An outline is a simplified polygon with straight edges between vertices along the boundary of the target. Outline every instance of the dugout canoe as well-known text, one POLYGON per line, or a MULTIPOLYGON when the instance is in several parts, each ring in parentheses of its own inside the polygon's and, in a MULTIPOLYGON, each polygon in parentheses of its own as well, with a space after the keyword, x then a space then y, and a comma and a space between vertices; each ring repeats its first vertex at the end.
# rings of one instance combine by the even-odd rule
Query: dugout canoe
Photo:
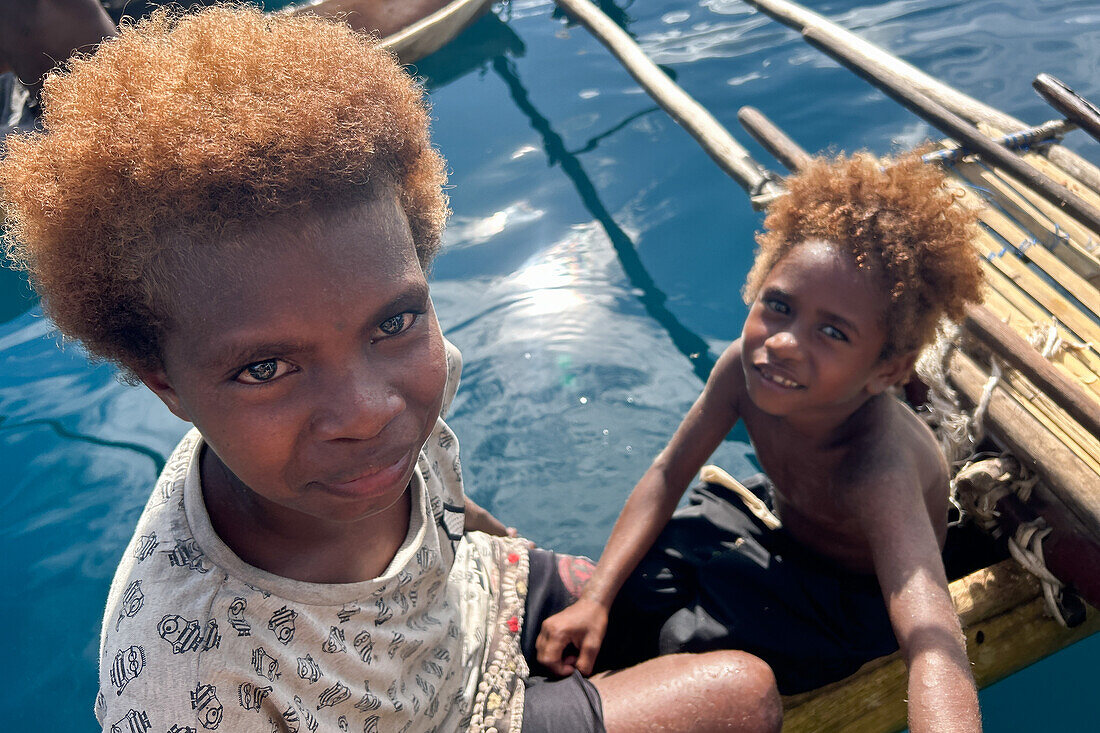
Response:
MULTIPOLYGON (((403 63, 412 63, 437 51, 452 40, 481 15, 486 13, 494 0, 454 0, 434 12, 396 32, 382 38, 382 45, 395 53, 403 63)), ((324 16, 344 18, 354 29, 367 32, 375 30, 356 22, 360 9, 377 0, 316 0, 295 6, 290 12, 309 12, 324 16)))
MULTIPOLYGON (((1082 118, 1092 121, 1096 108, 1085 100, 1050 100, 1066 116, 1033 128, 944 84, 817 14, 787 0, 747 0, 750 4, 802 33, 803 37, 947 134, 928 163, 943 166, 962 192, 963 203, 979 211, 982 227, 974 242, 987 276, 985 305, 971 309, 957 336, 926 355, 922 383, 907 391, 911 403, 930 412, 952 458, 976 457, 954 477, 964 521, 950 531, 945 561, 978 686, 984 687, 1100 629, 1100 501, 1100 170, 1057 143, 1082 118), (946 440, 960 433, 969 440, 946 440)), ((642 86, 741 185, 757 209, 782 193, 782 178, 758 163, 709 115, 669 80, 612 21, 586 0, 556 0, 559 5, 603 42, 642 86)), ((906 727, 906 672, 903 660, 897 654, 871 661, 849 679, 785 699, 785 731, 897 731, 906 727)), ((809 154, 756 110, 745 108, 738 114, 743 124, 783 166, 793 170, 804 164, 809 154)), ((1040 79, 1041 92, 1056 85, 1040 79)))

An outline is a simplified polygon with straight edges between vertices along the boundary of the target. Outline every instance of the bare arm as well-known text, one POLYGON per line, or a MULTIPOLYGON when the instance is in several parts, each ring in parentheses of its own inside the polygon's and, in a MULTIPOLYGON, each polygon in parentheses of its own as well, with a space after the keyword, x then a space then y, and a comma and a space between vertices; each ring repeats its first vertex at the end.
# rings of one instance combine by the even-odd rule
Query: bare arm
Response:
POLYGON ((740 356, 740 344, 737 340, 726 350, 716 364, 701 395, 694 404, 665 449, 659 454, 633 490, 615 524, 596 570, 576 604, 545 621, 537 643, 539 661, 558 674, 569 674, 575 668, 586 674, 590 674, 606 628, 607 613, 617 593, 666 524, 690 481, 739 418, 738 404, 744 385, 740 356), (563 651, 569 643, 575 644, 580 653, 574 664, 562 659, 563 651))
POLYGON ((865 519, 876 571, 895 633, 908 668, 908 713, 910 729, 913 733, 981 731, 979 704, 961 627, 950 596, 937 540, 919 488, 911 474, 894 476, 866 492, 865 519))
POLYGON ((489 512, 466 496, 465 503, 465 531, 480 531, 490 535, 507 536, 515 536, 515 530, 507 527, 489 512))

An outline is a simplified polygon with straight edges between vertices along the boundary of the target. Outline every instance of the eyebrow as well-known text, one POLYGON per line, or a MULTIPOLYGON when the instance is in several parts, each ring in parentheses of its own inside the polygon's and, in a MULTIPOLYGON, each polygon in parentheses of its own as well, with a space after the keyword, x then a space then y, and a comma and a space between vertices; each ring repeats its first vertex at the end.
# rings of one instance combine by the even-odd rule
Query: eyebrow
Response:
MULTIPOLYGON (((222 346, 218 347, 206 358, 199 359, 199 363, 203 366, 217 369, 242 367, 266 359, 291 354, 300 354, 310 351, 311 347, 307 343, 291 340, 275 340, 256 343, 249 340, 229 340, 222 346)), ((430 296, 430 289, 425 281, 411 282, 396 296, 367 317, 366 323, 380 322, 393 315, 415 308, 427 308, 430 296)))
MULTIPOLYGON (((851 331, 857 336, 861 336, 861 333, 857 326, 850 320, 834 312, 826 310, 818 310, 819 315, 826 320, 851 331)), ((797 301, 795 297, 783 289, 773 285, 768 287, 762 291, 761 297, 772 297, 785 299, 791 301, 797 301)))

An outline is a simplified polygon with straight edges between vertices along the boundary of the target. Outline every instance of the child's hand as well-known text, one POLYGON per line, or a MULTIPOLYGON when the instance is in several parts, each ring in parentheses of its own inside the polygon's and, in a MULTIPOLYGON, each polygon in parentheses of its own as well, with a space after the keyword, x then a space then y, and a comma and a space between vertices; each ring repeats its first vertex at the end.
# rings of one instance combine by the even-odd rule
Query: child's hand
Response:
POLYGON ((586 676, 591 674, 606 631, 608 616, 608 609, 601 604, 582 597, 571 606, 545 620, 542 625, 536 644, 538 661, 560 676, 570 675, 576 669, 586 676), (566 653, 579 649, 579 654, 566 653))

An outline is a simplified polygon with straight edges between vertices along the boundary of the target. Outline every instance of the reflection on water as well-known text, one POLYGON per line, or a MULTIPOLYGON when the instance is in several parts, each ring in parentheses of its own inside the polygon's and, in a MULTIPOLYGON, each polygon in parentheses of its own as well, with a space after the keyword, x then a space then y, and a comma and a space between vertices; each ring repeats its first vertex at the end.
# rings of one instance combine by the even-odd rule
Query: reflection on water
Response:
MULTIPOLYGON (((666 333, 653 324, 601 226, 593 222, 572 227, 565 236, 509 276, 475 281, 436 280, 433 295, 446 334, 464 351, 463 383, 449 419, 460 439, 469 494, 543 545, 597 556, 629 489, 667 439, 702 387, 666 333)), ((729 443, 720 450, 720 460, 737 474, 749 470, 745 444, 729 443)), ((445 252, 447 258, 465 255, 465 251, 445 252)))

